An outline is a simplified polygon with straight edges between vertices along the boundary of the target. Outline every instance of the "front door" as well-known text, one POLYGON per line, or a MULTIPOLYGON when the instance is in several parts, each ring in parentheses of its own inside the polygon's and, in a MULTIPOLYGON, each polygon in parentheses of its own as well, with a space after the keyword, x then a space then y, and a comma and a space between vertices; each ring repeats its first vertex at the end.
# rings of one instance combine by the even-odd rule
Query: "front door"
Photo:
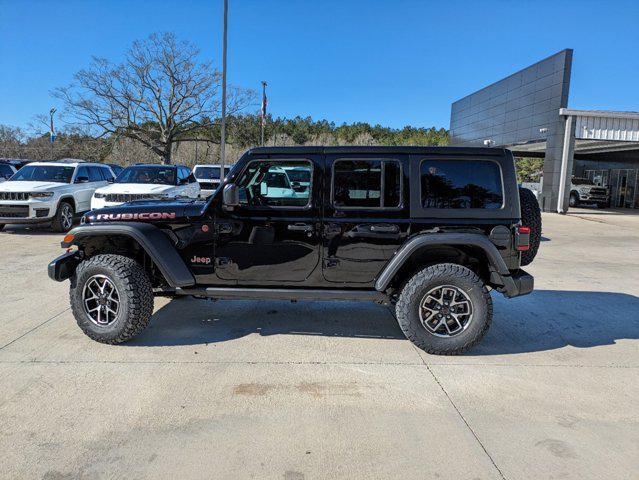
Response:
POLYGON ((321 157, 304 159, 270 158, 251 160, 238 176, 236 183, 240 192, 240 206, 228 212, 221 205, 217 213, 216 224, 219 234, 215 249, 215 272, 221 283, 235 283, 241 285, 282 285, 299 284, 308 281, 318 266, 320 255, 320 212, 318 194, 321 178, 321 157))
POLYGON ((406 199, 408 198, 407 185, 406 156, 400 155, 389 158, 360 155, 355 158, 336 155, 327 157, 326 166, 331 185, 325 187, 324 210, 323 276, 326 281, 336 286, 358 284, 363 287, 371 286, 380 272, 407 236, 410 224, 406 199))

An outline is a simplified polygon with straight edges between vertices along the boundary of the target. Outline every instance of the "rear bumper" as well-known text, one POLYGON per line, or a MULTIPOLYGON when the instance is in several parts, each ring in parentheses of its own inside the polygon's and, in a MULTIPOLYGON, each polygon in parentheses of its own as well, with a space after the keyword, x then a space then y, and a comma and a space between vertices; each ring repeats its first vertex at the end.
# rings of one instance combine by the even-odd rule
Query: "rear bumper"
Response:
POLYGON ((48 276, 53 280, 60 282, 65 280, 71 277, 75 271, 76 268, 81 261, 78 250, 74 251, 68 252, 58 257, 49 263, 48 268, 48 276))
POLYGON ((519 269, 509 276, 500 277, 504 287, 499 289, 506 297, 511 298, 528 294, 532 292, 534 288, 534 277, 523 270, 519 269))

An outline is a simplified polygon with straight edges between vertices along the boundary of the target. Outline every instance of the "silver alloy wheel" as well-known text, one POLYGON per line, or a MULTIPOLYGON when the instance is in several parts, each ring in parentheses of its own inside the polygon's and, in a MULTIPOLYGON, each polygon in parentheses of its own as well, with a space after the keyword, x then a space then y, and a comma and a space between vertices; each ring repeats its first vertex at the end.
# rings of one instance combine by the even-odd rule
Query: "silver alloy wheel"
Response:
POLYGON ((63 203, 61 207, 61 225, 64 230, 68 230, 72 227, 73 221, 73 212, 71 206, 67 203, 63 203))
POLYGON ((85 282, 82 295, 83 306, 86 314, 90 321, 99 326, 107 326, 113 323, 117 319, 120 303, 120 298, 118 290, 112 281, 104 275, 94 275, 85 282))
POLYGON ((420 320, 425 329, 430 333, 439 337, 451 337, 457 335, 465 330, 469 325, 472 320, 473 316, 472 304, 469 297, 463 290, 458 287, 449 285, 443 285, 432 289, 424 295, 420 303, 419 314, 420 320))

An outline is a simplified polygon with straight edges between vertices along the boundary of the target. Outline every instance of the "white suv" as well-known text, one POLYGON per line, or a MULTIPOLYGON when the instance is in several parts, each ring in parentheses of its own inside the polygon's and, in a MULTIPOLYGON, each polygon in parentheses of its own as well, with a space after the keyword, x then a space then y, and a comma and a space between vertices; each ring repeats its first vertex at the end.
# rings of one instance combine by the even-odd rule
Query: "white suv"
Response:
POLYGON ((51 223, 53 230, 66 233, 72 226, 75 215, 89 210, 92 195, 95 190, 113 181, 114 175, 108 166, 97 163, 54 161, 50 162, 32 162, 22 168, 7 181, 0 184, 0 230, 7 224, 51 223))
POLYGON ((191 198, 198 198, 200 194, 200 186, 188 167, 172 165, 147 164, 130 166, 126 168, 118 175, 113 184, 96 190, 91 201, 91 210, 119 205, 123 203, 140 200, 184 197, 191 198))
POLYGON ((193 173, 199 184, 201 189, 201 197, 209 197, 218 187, 222 179, 227 176, 232 166, 224 166, 224 177, 221 178, 221 165, 213 164, 201 164, 199 165, 195 165, 193 169, 193 173))

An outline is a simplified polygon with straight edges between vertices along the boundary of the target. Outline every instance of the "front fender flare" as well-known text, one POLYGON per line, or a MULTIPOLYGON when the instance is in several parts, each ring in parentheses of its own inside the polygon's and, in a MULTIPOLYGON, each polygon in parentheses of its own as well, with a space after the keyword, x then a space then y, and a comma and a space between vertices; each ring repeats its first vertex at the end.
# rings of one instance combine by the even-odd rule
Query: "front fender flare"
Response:
POLYGON ((382 271, 376 280, 375 287, 377 291, 385 291, 388 287, 395 275, 414 252, 425 246, 468 245, 479 248, 485 253, 493 270, 502 278, 510 276, 510 272, 505 262, 499 253, 495 245, 485 236, 481 234, 471 233, 430 233, 416 236, 411 239, 398 250, 382 271))
POLYGON ((66 237, 73 236, 72 240, 68 242, 63 241, 61 244, 64 249, 74 245, 82 245, 82 240, 90 237, 119 235, 129 237, 138 243, 149 256, 160 271, 170 286, 174 288, 191 286, 195 285, 195 279, 167 235, 158 228, 150 224, 144 223, 114 223, 110 224, 92 224, 79 226, 70 231, 66 237))

